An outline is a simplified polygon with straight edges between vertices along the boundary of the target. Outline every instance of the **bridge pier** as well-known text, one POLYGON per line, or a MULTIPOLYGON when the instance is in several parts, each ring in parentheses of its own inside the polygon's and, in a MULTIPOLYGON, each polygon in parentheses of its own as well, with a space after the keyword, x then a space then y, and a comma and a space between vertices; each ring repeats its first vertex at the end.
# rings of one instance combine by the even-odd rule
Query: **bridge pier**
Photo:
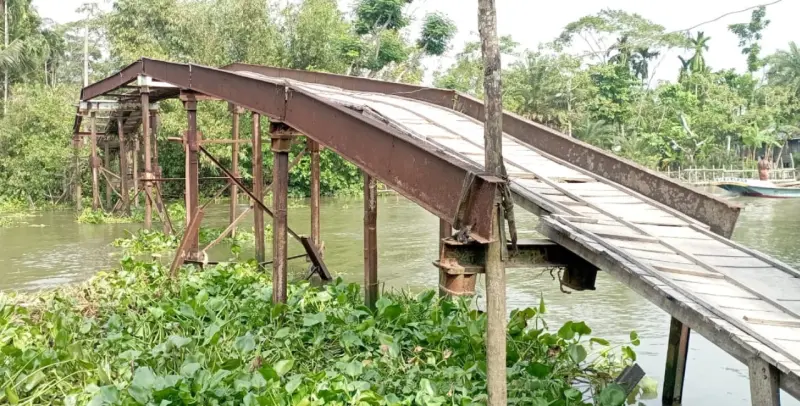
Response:
POLYGON ((376 179, 363 171, 364 179, 364 285, 365 305, 370 308, 374 308, 379 295, 378 284, 378 263, 377 240, 377 183, 376 179))
POLYGON ((90 136, 91 148, 91 158, 92 180, 92 210, 98 210, 100 206, 99 185, 99 159, 97 153, 97 142, 96 119, 96 112, 92 111, 90 114, 90 120, 91 132, 90 136))
POLYGON ((664 378, 662 398, 662 404, 667 405, 680 404, 682 400, 682 395, 684 383, 689 343, 690 331, 689 327, 674 317, 671 318, 667 355, 664 378))
POLYGON ((144 190, 145 194, 144 199, 145 206, 144 221, 144 228, 148 230, 152 228, 152 216, 153 200, 152 181, 153 177, 152 166, 152 149, 149 104, 149 89, 146 87, 140 87, 141 99, 141 114, 142 122, 141 129, 144 148, 144 190))
POLYGON ((311 241, 322 257, 323 251, 321 236, 320 207, 320 144, 308 138, 306 140, 307 148, 311 156, 310 179, 310 195, 311 241))
POLYGON ((761 358, 755 357, 748 362, 751 397, 751 404, 754 406, 780 406, 780 373, 778 369, 761 358))
POLYGON ((293 130, 284 124, 272 122, 270 126, 271 148, 273 155, 273 240, 273 303, 285 303, 287 298, 288 258, 288 226, 287 222, 289 153, 291 146, 293 130))
POLYGON ((128 168, 127 154, 128 154, 124 131, 124 129, 122 117, 117 117, 117 127, 119 142, 119 163, 120 185, 121 206, 124 214, 130 216, 130 198, 127 180, 128 168))
MULTIPOLYGON (((262 138, 260 123, 260 116, 257 112, 252 112, 252 158, 251 156, 253 184, 252 189, 255 196, 263 200, 264 196, 263 189, 263 161, 262 138)), ((260 268, 265 259, 265 235, 264 210, 259 206, 253 202, 254 218, 254 226, 255 258, 260 268)))
MULTIPOLYGON (((232 138, 231 171, 234 177, 240 177, 239 166, 239 145, 240 119, 243 112, 242 108, 233 104, 229 104, 229 108, 232 114, 232 138)), ((237 209, 238 205, 238 186, 231 180, 229 180, 230 193, 229 214, 229 224, 232 225, 230 233, 230 237, 235 237, 236 233, 236 219, 238 215, 237 209)))

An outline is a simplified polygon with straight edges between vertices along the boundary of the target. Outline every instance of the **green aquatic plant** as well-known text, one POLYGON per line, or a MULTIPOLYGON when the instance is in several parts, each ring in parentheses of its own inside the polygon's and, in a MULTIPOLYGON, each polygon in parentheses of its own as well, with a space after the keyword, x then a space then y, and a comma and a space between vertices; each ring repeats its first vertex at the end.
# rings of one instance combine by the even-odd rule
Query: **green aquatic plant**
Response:
POLYGON ((144 217, 143 211, 139 210, 134 210, 130 216, 119 216, 100 210, 94 210, 90 207, 86 207, 77 218, 77 222, 83 224, 123 224, 138 223, 143 221, 144 217))
MULTIPOLYGON (((222 264, 201 270, 186 266, 177 281, 168 280, 164 266, 125 257, 117 270, 99 274, 86 283, 31 295, 0 295, 0 404, 177 405, 202 404, 233 405, 474 405, 486 403, 485 315, 470 308, 465 300, 438 300, 434 291, 383 295, 374 310, 364 307, 359 285, 336 282, 317 289, 306 283, 290 284, 287 304, 271 303, 271 280, 251 263, 222 264)), ((627 349, 620 351, 601 338, 591 337, 591 330, 584 322, 569 322, 552 332, 542 318, 545 310, 543 301, 537 308, 512 312, 508 327, 508 378, 509 404, 619 406, 625 398, 620 387, 610 382, 623 365, 631 362, 635 354, 627 349)), ((633 334, 631 346, 639 341, 633 334)))

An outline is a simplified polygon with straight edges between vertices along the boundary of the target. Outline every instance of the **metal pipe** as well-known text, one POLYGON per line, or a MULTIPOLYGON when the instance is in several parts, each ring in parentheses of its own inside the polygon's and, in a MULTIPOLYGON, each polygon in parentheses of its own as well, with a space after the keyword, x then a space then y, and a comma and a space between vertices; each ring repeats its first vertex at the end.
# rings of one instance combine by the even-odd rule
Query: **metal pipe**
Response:
MULTIPOLYGON (((186 155, 186 178, 185 186, 187 227, 192 222, 192 217, 199 207, 198 197, 199 181, 199 159, 198 154, 199 148, 199 144, 197 128, 197 102, 194 100, 185 101, 185 109, 187 112, 188 125, 186 155)), ((195 259, 199 249, 199 235, 193 235, 192 240, 188 242, 187 257, 190 259, 195 259)))
POLYGON ((151 178, 153 178, 152 167, 152 147, 150 121, 149 106, 149 92, 146 87, 141 89, 141 101, 142 137, 144 145, 144 171, 145 204, 144 223, 144 228, 148 230, 152 228, 152 187, 151 178))
POLYGON ((311 226, 311 240, 318 250, 321 248, 321 235, 320 212, 320 148, 319 143, 307 138, 307 145, 311 155, 311 175, 310 184, 311 226))
POLYGON ((273 255, 274 259, 273 268, 273 303, 285 303, 287 298, 287 282, 288 232, 287 215, 289 150, 291 146, 291 138, 271 132, 271 148, 274 154, 273 183, 273 255))
POLYGON ((364 285, 365 305, 369 308, 373 309, 378 298, 378 275, 377 236, 377 183, 375 178, 364 172, 364 246, 364 285))
MULTIPOLYGON (((239 177, 239 144, 238 144, 240 128, 240 112, 238 106, 232 105, 233 110, 232 113, 232 142, 233 140, 231 157, 232 161, 232 172, 235 177, 239 177)), ((235 221, 237 217, 238 195, 238 187, 234 182, 230 181, 230 195, 229 218, 229 224, 233 226, 230 231, 230 236, 234 237, 236 233, 236 228, 235 221)))
MULTIPOLYGON (((257 113, 252 113, 252 160, 253 194, 259 199, 263 200, 263 156, 260 123, 260 115, 257 113)), ((255 256, 258 263, 265 261, 265 241, 264 212, 262 208, 253 201, 254 211, 255 249, 255 256)))
POLYGON ((92 210, 98 210, 100 205, 99 188, 99 178, 98 167, 97 144, 96 121, 96 112, 90 113, 91 139, 91 157, 92 179, 92 210))

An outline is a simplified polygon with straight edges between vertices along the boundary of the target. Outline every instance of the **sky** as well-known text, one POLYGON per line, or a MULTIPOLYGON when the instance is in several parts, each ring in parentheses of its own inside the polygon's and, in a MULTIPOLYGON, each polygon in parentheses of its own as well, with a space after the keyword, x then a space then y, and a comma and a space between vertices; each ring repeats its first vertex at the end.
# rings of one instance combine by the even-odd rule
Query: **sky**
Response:
MULTIPOLYGON (((510 35, 525 48, 534 49, 541 43, 550 41, 560 34, 566 24, 586 15, 594 14, 604 8, 617 9, 640 14, 645 18, 662 25, 669 31, 684 30, 689 27, 717 18, 727 13, 774 1, 768 0, 564 0, 535 1, 531 0, 496 0, 499 35, 510 35)), ((415 0, 408 8, 417 21, 411 32, 418 32, 419 21, 426 13, 438 11, 445 13, 457 24, 458 32, 453 42, 453 49, 443 57, 425 60, 425 64, 429 71, 444 68, 453 63, 455 54, 462 48, 465 42, 477 39, 477 0, 415 0)), ((749 21, 751 11, 747 11, 726 17, 698 28, 711 38, 706 59, 711 68, 720 69, 733 67, 740 71, 745 69, 745 58, 740 52, 737 38, 726 28, 729 24, 749 21)), ((767 18, 772 22, 763 32, 762 48, 765 55, 786 47, 789 41, 800 42, 800 31, 797 27, 797 18, 800 14, 800 0, 783 0, 767 7, 767 18)), ((75 11, 85 0, 33 0, 34 5, 43 17, 52 19, 60 23, 72 21, 80 18, 75 11)), ((663 54, 650 66, 656 80, 675 80, 679 67, 678 50, 663 54)), ((339 0, 343 10, 350 11, 352 0, 339 0)), ((111 3, 107 0, 100 0, 102 8, 109 8, 111 3)))

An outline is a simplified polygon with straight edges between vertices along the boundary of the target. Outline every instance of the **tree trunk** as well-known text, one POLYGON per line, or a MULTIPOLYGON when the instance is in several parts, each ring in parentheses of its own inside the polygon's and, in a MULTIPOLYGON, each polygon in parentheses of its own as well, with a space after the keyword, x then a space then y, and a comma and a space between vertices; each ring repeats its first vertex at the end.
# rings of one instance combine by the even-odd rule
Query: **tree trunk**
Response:
MULTIPOLYGON (((486 292, 488 325, 487 330, 487 380, 488 402, 490 406, 507 405, 506 366, 506 293, 505 270, 502 258, 502 246, 505 242, 499 239, 500 206, 499 199, 495 206, 493 218, 493 235, 496 240, 486 245, 486 292)), ((502 119, 501 62, 497 29, 495 0, 479 0, 479 28, 484 65, 484 91, 486 120, 484 128, 485 148, 485 168, 488 173, 502 177, 505 173, 502 155, 502 119)))

